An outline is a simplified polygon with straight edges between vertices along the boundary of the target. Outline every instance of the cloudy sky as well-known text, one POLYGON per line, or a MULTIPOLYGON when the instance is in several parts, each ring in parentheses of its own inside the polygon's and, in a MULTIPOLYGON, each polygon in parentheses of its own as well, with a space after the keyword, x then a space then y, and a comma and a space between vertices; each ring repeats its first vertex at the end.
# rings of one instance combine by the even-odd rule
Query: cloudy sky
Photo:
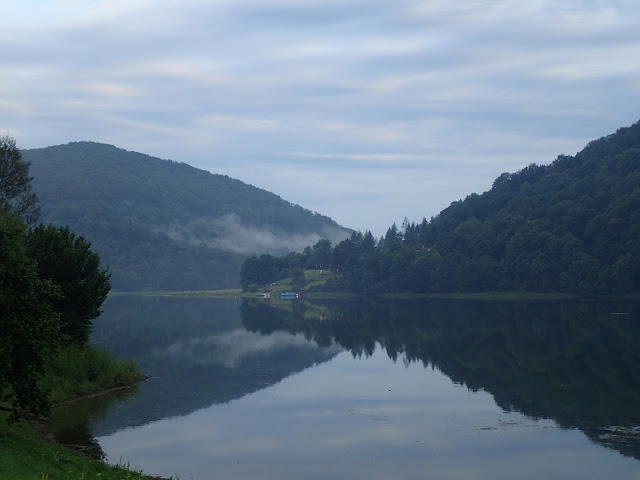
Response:
POLYGON ((640 120, 640 2, 634 0, 445 1, 441 0, 101 0, 0 0, 2 23, 0 39, 0 133, 13 135, 21 148, 33 148, 84 140, 102 142, 231 176, 273 192, 294 203, 329 216, 346 226, 382 235, 393 222, 428 218, 469 193, 486 191, 499 173, 516 171, 531 163, 548 164, 559 154, 575 154, 589 141, 640 120))

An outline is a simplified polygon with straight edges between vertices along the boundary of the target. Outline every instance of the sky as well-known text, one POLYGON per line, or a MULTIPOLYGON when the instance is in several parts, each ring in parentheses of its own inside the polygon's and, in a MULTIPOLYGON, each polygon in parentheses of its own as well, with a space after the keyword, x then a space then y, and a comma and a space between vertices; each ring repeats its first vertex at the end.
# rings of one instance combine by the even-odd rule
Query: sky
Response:
POLYGON ((515 172, 531 163, 549 164, 560 154, 573 155, 593 140, 640 121, 640 3, 636 0, 429 1, 415 0, 99 0, 0 0, 0 135, 10 134, 21 148, 37 148, 77 141, 95 141, 187 164, 238 179, 329 217, 346 227, 382 235, 391 224, 432 218, 454 201, 489 190, 494 179, 504 172, 515 172))

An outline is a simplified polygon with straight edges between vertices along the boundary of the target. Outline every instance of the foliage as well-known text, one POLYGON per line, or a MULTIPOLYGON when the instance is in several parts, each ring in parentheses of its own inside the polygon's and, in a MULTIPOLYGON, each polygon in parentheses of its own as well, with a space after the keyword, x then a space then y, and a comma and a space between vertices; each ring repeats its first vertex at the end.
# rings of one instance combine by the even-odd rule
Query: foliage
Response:
POLYGON ((299 267, 295 267, 290 270, 289 275, 291 278, 291 285, 294 290, 298 290, 306 285, 305 273, 303 268, 299 267))
POLYGON ((186 290, 236 288, 239 284, 239 273, 242 262, 249 255, 266 253, 283 254, 323 237, 339 240, 347 235, 347 231, 328 218, 292 204, 273 194, 222 175, 217 175, 177 162, 164 160, 102 144, 81 142, 60 146, 22 151, 24 158, 31 162, 35 189, 43 203, 42 220, 58 225, 68 225, 73 231, 90 239, 95 250, 112 273, 112 287, 117 290, 186 290))
POLYGON ((0 208, 4 205, 9 207, 12 212, 20 216, 28 223, 32 223, 36 221, 38 217, 40 209, 37 196, 31 190, 31 183, 32 177, 29 176, 29 163, 22 160, 22 156, 20 151, 16 145, 15 139, 8 136, 2 136, 0 139, 0 208))
POLYGON ((46 411, 48 405, 45 393, 38 388, 38 379, 43 372, 46 360, 55 353, 59 342, 59 316, 54 311, 51 305, 58 298, 58 290, 50 281, 38 279, 36 262, 27 255, 23 241, 26 227, 15 214, 6 212, 0 215, 0 332, 0 401, 10 403, 13 408, 13 421, 19 409, 36 414, 46 411))
MULTIPOLYGON (((640 122, 614 134, 592 142, 574 157, 561 155, 549 166, 530 165, 515 173, 504 173, 495 180, 491 190, 481 195, 471 194, 465 200, 454 202, 428 222, 425 218, 419 223, 403 222, 402 228, 390 227, 384 236, 376 241, 370 232, 355 232, 331 250, 331 268, 342 273, 342 279, 333 282, 328 288, 362 294, 409 292, 422 293, 502 291, 563 292, 590 296, 640 292, 640 122)), ((301 261, 314 250, 307 248, 301 255, 269 259, 283 271, 301 261)))
MULTIPOLYGON (((27 226, 17 213, 36 212, 36 207, 18 212, 24 200, 14 201, 20 195, 28 199, 35 199, 30 193, 28 165, 21 161, 15 142, 3 139, 2 148, 10 146, 13 152, 12 169, 0 168, 0 185, 4 186, 0 193, 0 333, 0 406, 10 405, 12 412, 9 420, 13 421, 26 413, 41 414, 48 412, 49 402, 47 387, 41 380, 45 371, 56 371, 56 366, 68 359, 68 348, 62 354, 59 349, 69 341, 81 346, 87 342, 92 320, 100 314, 99 309, 110 288, 108 272, 100 268, 100 257, 90 250, 90 245, 83 237, 77 237, 66 227, 40 226, 27 232, 27 226)), ((104 354, 89 356, 90 350, 82 356, 75 355, 77 365, 91 381, 99 375, 113 377, 113 371, 104 354)), ((79 383, 79 379, 70 377, 69 381, 79 383)))
POLYGON ((314 246, 305 248, 301 254, 291 253, 283 257, 279 257, 269 254, 248 257, 242 264, 240 272, 240 281, 243 291, 248 291, 248 286, 252 284, 261 285, 266 285, 288 277, 295 277, 294 284, 298 287, 305 286, 304 268, 315 269, 330 268, 332 255, 331 242, 327 239, 320 239, 314 246))
POLYGON ((136 366, 133 362, 117 362, 106 349, 95 346, 71 344, 61 348, 58 354, 48 359, 46 363, 45 374, 41 382, 42 390, 48 392, 50 401, 54 404, 97 392, 103 392, 115 388, 133 385, 143 379, 136 366))
POLYGON ((83 344, 88 341, 91 330, 91 321, 100 315, 100 308, 110 289, 109 274, 107 269, 100 268, 100 256, 91 250, 91 244, 81 236, 77 236, 66 227, 45 226, 41 224, 29 232, 27 239, 28 255, 37 261, 39 278, 50 281, 60 287, 60 296, 54 304, 55 311, 60 315, 61 331, 70 342, 83 344))
POLYGON ((240 275, 240 281, 243 291, 249 291, 248 286, 253 285, 265 285, 288 276, 288 269, 286 275, 281 264, 285 263, 281 259, 269 254, 263 254, 259 256, 252 256, 246 259, 241 268, 240 275))

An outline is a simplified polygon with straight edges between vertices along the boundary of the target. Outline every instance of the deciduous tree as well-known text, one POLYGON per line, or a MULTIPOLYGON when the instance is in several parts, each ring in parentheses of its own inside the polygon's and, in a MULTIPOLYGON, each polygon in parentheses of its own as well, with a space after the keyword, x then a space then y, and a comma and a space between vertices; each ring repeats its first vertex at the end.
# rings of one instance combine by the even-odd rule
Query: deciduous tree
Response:
POLYGON ((43 280, 48 280, 59 286, 61 295, 54 304, 55 311, 60 314, 61 332, 73 343, 87 343, 91 330, 92 320, 99 316, 101 307, 110 289, 110 274, 107 268, 101 268, 99 255, 91 250, 91 244, 81 236, 77 236, 66 227, 45 226, 41 224, 28 233, 28 254, 37 261, 38 276, 43 280))
POLYGON ((18 214, 29 224, 35 223, 38 218, 40 209, 37 196, 31 189, 31 183, 32 177, 29 176, 29 163, 23 161, 20 150, 17 148, 15 140, 8 135, 0 137, 0 205, 5 205, 14 213, 18 214))
POLYGON ((45 413, 48 408, 46 393, 39 388, 38 381, 44 370, 45 362, 56 350, 59 343, 59 316, 51 307, 58 297, 58 288, 49 281, 38 278, 36 262, 28 256, 25 247, 25 233, 26 227, 16 214, 9 213, 6 208, 0 214, 0 402, 7 402, 14 408, 11 420, 15 420, 20 412, 26 411, 36 414, 45 413))

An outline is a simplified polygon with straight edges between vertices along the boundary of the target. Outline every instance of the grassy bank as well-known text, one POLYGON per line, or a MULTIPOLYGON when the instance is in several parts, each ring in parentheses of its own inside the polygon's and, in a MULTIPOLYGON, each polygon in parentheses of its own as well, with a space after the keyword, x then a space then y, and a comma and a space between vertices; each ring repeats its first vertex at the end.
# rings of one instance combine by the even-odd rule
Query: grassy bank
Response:
POLYGON ((94 346, 81 346, 71 345, 63 348, 56 357, 50 360, 46 373, 42 381, 42 386, 45 391, 49 391, 49 399, 52 404, 68 401, 77 398, 118 388, 130 386, 139 382, 144 378, 138 370, 134 362, 127 361, 119 362, 114 359, 106 349, 94 346))
POLYGON ((4 480, 94 480, 102 479, 107 480, 147 480, 151 478, 138 472, 134 472, 122 466, 112 466, 60 446, 48 438, 30 423, 24 421, 11 425, 7 424, 8 412, 0 412, 0 477, 4 480))
MULTIPOLYGON (((0 478, 8 480, 53 480, 57 479, 86 480, 144 480, 154 478, 130 470, 124 466, 113 466, 56 444, 44 428, 42 419, 25 420, 9 425, 7 421, 10 413, 0 410, 0 478)), ((116 362, 105 349, 92 346, 68 346, 63 348, 57 357, 49 361, 46 374, 42 380, 42 386, 51 392, 49 398, 52 403, 59 403, 94 394, 134 385, 143 379, 133 362, 116 362)))

